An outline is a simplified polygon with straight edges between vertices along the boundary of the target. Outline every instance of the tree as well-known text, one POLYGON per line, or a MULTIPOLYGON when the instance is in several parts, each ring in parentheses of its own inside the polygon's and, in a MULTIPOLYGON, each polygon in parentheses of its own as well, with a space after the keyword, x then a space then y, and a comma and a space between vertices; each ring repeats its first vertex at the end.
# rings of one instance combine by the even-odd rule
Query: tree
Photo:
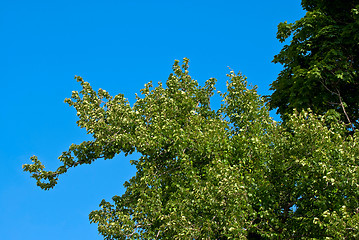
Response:
POLYGON ((220 92, 223 102, 219 109, 211 109, 210 99, 215 93, 215 79, 210 78, 202 88, 188 74, 188 59, 184 59, 182 67, 177 60, 173 66, 174 73, 169 76, 165 86, 160 82, 156 88, 147 83, 132 108, 122 94, 113 97, 101 88, 96 92, 80 77, 76 77, 82 86, 82 92, 73 92, 72 98, 64 100, 76 109, 79 117, 78 124, 92 134, 94 139, 72 146, 59 157, 62 164, 56 171, 46 171, 36 156, 32 157, 33 164, 26 164, 22 167, 37 180, 37 185, 46 190, 55 186, 59 176, 73 167, 91 163, 99 158, 110 159, 120 152, 127 154, 137 151, 142 157, 131 162, 137 169, 137 173, 130 181, 125 183, 126 191, 122 196, 114 196, 111 202, 101 201, 101 209, 89 213, 90 222, 98 224, 98 231, 107 239, 290 239, 294 238, 305 239, 311 238, 320 239, 356 239, 359 235, 359 212, 358 163, 359 158, 358 131, 347 137, 345 126, 333 115, 318 116, 310 112, 297 112, 289 116, 285 126, 272 120, 264 99, 257 94, 256 87, 248 86, 246 78, 231 71, 225 94, 220 92))
POLYGON ((307 12, 305 16, 294 23, 281 22, 278 26, 277 38, 282 42, 292 37, 289 45, 285 45, 279 54, 275 56, 273 62, 283 64, 284 68, 280 73, 277 79, 271 84, 272 95, 268 98, 271 109, 278 108, 278 112, 285 121, 287 114, 293 113, 293 109, 300 110, 310 108, 317 114, 325 114, 328 110, 333 109, 341 114, 341 119, 348 124, 348 127, 353 129, 359 127, 359 78, 358 74, 359 66, 359 0, 353 0, 342 1, 338 0, 325 1, 320 0, 302 0, 302 6, 307 12))

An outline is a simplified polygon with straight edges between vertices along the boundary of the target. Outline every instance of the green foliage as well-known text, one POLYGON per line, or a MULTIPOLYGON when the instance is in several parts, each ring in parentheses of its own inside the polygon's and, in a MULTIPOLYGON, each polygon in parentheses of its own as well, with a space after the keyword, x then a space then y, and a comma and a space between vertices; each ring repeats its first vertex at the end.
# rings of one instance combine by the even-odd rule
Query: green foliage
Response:
POLYGON ((358 211, 359 207, 358 168, 359 153, 357 132, 352 136, 347 136, 345 126, 339 121, 335 111, 320 117, 309 111, 293 112, 285 126, 272 120, 263 98, 258 95, 255 87, 250 87, 244 77, 230 72, 226 92, 220 94, 223 100, 221 107, 215 110, 211 108, 210 101, 215 92, 215 79, 209 79, 202 88, 188 73, 188 59, 184 59, 182 66, 176 61, 165 87, 160 82, 156 88, 150 83, 145 85, 133 106, 120 94, 113 97, 101 89, 96 92, 81 77, 76 77, 82 87, 81 92, 73 92, 72 98, 64 100, 76 109, 79 117, 77 124, 93 136, 93 140, 73 145, 58 158, 63 163, 55 172, 45 171, 44 167, 36 157, 32 157, 33 164, 24 164, 24 170, 31 173, 37 181, 37 185, 46 190, 55 186, 60 175, 65 173, 72 167, 91 163, 99 158, 110 159, 120 152, 127 154, 137 151, 142 157, 131 162, 137 169, 136 175, 124 184, 126 191, 122 196, 114 196, 111 202, 103 200, 100 205, 101 209, 90 212, 90 222, 98 224, 98 231, 107 239, 321 239, 357 239, 359 232, 358 211))
POLYGON ((272 85, 273 94, 268 98, 271 109, 279 108, 277 112, 282 115, 283 120, 287 120, 287 114, 293 113, 293 109, 304 110, 311 108, 315 113, 323 115, 330 109, 334 109, 342 115, 341 119, 352 128, 357 128, 359 123, 359 78, 358 74, 359 50, 359 0, 342 1, 336 0, 329 1, 317 0, 303 0, 302 5, 308 11, 304 17, 294 23, 283 22, 278 25, 277 38, 282 42, 292 37, 289 45, 285 45, 279 54, 275 56, 273 62, 282 64, 284 68, 272 85))

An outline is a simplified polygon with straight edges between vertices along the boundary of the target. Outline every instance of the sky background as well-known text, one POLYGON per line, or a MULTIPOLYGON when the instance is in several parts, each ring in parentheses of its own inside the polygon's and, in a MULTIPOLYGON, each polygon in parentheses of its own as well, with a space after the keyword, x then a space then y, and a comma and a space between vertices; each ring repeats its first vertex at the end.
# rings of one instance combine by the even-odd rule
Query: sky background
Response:
POLYGON ((82 0, 40 1, 0 0, 0 88, 3 101, 0 116, 1 135, 0 142, 0 239, 9 240, 35 240, 81 239, 98 240, 103 238, 97 233, 97 225, 89 223, 88 214, 97 208, 102 199, 110 200, 112 196, 124 194, 123 183, 135 175, 135 168, 129 164, 129 160, 139 157, 135 155, 127 157, 120 155, 113 159, 105 161, 100 159, 90 165, 83 165, 70 170, 60 178, 56 187, 48 191, 40 190, 29 174, 22 171, 22 164, 30 163, 30 156, 37 155, 48 170, 54 170, 60 165, 57 157, 73 143, 79 143, 90 138, 83 129, 76 126, 76 111, 63 102, 65 98, 70 97, 73 90, 81 90, 74 78, 75 74, 81 76, 92 85, 95 90, 102 88, 114 95, 122 92, 133 105, 136 93, 148 82, 167 81, 174 59, 190 58, 190 75, 202 84, 210 77, 217 78, 219 88, 224 89, 229 71, 228 67, 247 76, 249 82, 259 86, 258 92, 263 95, 269 94, 269 84, 275 80, 282 67, 270 62, 283 46, 276 38, 277 24, 284 21, 292 22, 302 17, 305 13, 301 8, 299 0, 246 1, 238 0, 207 1, 133 0, 104 0, 100 1, 82 0))

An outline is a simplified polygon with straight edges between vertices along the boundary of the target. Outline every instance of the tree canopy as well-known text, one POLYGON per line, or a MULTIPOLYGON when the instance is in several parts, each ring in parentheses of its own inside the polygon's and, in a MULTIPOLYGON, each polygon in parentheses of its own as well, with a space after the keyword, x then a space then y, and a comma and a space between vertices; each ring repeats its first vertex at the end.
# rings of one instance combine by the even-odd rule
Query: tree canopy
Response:
POLYGON ((232 71, 228 75, 227 90, 219 94, 222 99, 222 106, 216 110, 211 107, 211 98, 216 92, 214 78, 207 80, 203 88, 188 74, 189 60, 184 58, 182 65, 176 60, 172 72, 165 84, 159 82, 155 88, 151 82, 145 85, 132 107, 121 93, 113 97, 104 90, 94 91, 91 86, 80 77, 75 77, 82 87, 81 92, 73 91, 71 99, 64 100, 76 109, 79 119, 77 124, 93 136, 93 140, 70 146, 59 158, 62 165, 55 171, 46 171, 36 156, 31 157, 33 164, 26 164, 22 167, 35 178, 39 187, 48 190, 56 185, 59 177, 71 168, 84 164, 89 164, 98 159, 110 159, 120 152, 130 154, 136 151, 141 154, 140 159, 130 161, 137 169, 136 175, 124 184, 126 191, 122 196, 113 196, 112 201, 103 200, 100 205, 101 209, 92 211, 89 216, 91 222, 98 224, 98 231, 106 239, 307 239, 356 239, 359 235, 359 208, 358 131, 351 135, 346 134, 346 126, 333 114, 318 115, 310 111, 294 111, 288 118, 285 125, 274 121, 270 116, 264 98, 258 95, 256 88, 248 85, 245 77, 232 71))
POLYGON ((359 83, 358 76, 359 0, 342 1, 302 0, 302 6, 307 12, 303 18, 293 23, 284 22, 278 25, 277 37, 282 43, 291 38, 290 44, 285 46, 273 61, 285 66, 272 86, 273 94, 268 97, 261 97, 253 86, 248 84, 245 77, 232 71, 228 75, 227 88, 225 92, 216 91, 216 79, 211 78, 202 86, 188 74, 189 60, 185 58, 181 64, 177 59, 173 66, 173 72, 165 83, 146 84, 132 106, 122 93, 112 97, 107 91, 100 89, 96 91, 80 77, 74 77, 82 86, 81 92, 74 91, 66 102, 77 110, 78 126, 87 130, 94 140, 71 145, 59 158, 61 165, 54 171, 48 171, 36 156, 31 157, 33 163, 23 165, 24 171, 29 172, 42 189, 49 190, 56 185, 60 176, 74 167, 91 163, 99 159, 111 159, 120 153, 130 154, 137 151, 141 157, 130 162, 137 167, 136 175, 123 184, 126 189, 125 194, 100 202, 101 208, 90 213, 90 222, 98 225, 98 231, 106 239, 319 239, 359 239, 359 133, 356 129, 359 125, 359 83), (282 116, 283 123, 276 122, 269 116, 269 110, 275 107, 282 116), (216 93, 221 99, 221 106, 215 109, 211 103, 216 93))
POLYGON ((329 1, 319 0, 302 0, 302 6, 307 12, 305 16, 294 23, 281 22, 278 27, 277 37, 282 43, 291 38, 290 44, 284 46, 280 53, 274 57, 273 62, 282 64, 284 68, 272 85, 271 90, 275 90, 269 98, 271 109, 279 108, 277 112, 286 120, 286 114, 291 114, 294 109, 300 110, 310 108, 315 113, 324 115, 328 110, 333 109, 340 113, 342 121, 346 122, 349 128, 357 128, 359 124, 359 78, 358 74, 359 50, 359 0, 342 1, 338 0, 329 1))

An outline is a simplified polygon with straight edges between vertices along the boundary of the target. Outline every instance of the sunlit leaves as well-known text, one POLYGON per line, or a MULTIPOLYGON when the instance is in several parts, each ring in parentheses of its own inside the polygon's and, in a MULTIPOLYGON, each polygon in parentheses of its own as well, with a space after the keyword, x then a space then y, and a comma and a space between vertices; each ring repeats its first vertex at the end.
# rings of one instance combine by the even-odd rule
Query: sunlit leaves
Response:
MULTIPOLYGON (((146 84, 132 107, 123 95, 110 96, 105 90, 94 91, 82 78, 76 77, 82 87, 81 92, 73 92, 72 98, 65 100, 78 111, 78 126, 85 128, 94 140, 72 145, 58 158, 62 164, 55 172, 45 170, 42 164, 36 157, 32 157, 33 164, 24 164, 24 170, 32 174, 40 188, 47 189, 54 187, 60 175, 81 164, 89 164, 100 158, 109 159, 121 152, 128 154, 137 151, 142 157, 131 161, 137 168, 136 175, 124 184, 126 190, 123 195, 113 197, 111 203, 103 199, 99 209, 90 213, 90 222, 98 224, 98 232, 107 239, 296 239, 334 239, 349 238, 354 239, 358 236, 359 180, 358 162, 359 158, 358 131, 349 136, 346 127, 340 121, 340 115, 335 111, 329 111, 322 117, 309 111, 295 111, 289 115, 285 124, 277 123, 270 118, 264 99, 257 94, 256 87, 249 87, 245 77, 232 71, 228 74, 227 91, 221 94, 222 104, 219 109, 212 109, 210 100, 215 91, 215 78, 207 80, 204 87, 199 86, 198 82, 191 78, 188 71, 188 58, 180 66, 177 60, 173 66, 173 71, 166 83, 146 84)), ((315 66, 307 74, 320 74, 315 66)))

